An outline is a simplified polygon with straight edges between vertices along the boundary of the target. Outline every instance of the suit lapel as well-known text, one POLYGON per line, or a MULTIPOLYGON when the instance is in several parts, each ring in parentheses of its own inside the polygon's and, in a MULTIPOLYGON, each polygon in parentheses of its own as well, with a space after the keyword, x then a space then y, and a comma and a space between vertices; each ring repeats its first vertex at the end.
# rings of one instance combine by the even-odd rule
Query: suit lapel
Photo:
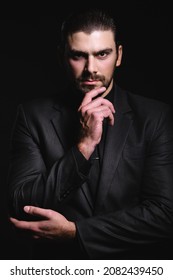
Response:
POLYGON ((115 118, 115 122, 113 127, 109 126, 107 132, 105 147, 103 154, 103 159, 102 163, 101 174, 96 201, 95 208, 95 212, 99 211, 103 204, 110 186, 119 161, 122 154, 122 151, 131 126, 133 120, 132 118, 131 109, 128 104, 126 99, 126 95, 124 95, 120 89, 118 93, 116 89, 114 102, 116 110, 115 118))
POLYGON ((67 132, 65 131, 69 128, 65 127, 67 126, 67 121, 64 119, 67 117, 65 113, 61 110, 57 110, 52 119, 51 120, 51 121, 56 132, 57 136, 59 139, 64 149, 66 150, 67 146, 68 148, 68 143, 66 135, 67 132))
POLYGON ((55 113, 52 118, 51 121, 58 137, 65 151, 66 150, 70 148, 70 147, 74 145, 76 138, 78 127, 75 113, 72 109, 64 107, 58 107, 58 105, 54 105, 55 113))
MULTIPOLYGON (((54 115, 52 119, 51 118, 51 123, 52 123, 58 137, 65 151, 69 148, 74 144, 76 143, 75 141, 76 135, 75 137, 75 133, 77 133, 78 126, 74 125, 76 122, 76 120, 74 120, 74 115, 71 110, 67 110, 66 108, 59 108, 57 105, 54 107, 56 111, 54 115)), ((90 206, 90 207, 93 212, 93 202, 91 194, 91 192, 89 189, 87 184, 85 183, 84 183, 81 188, 81 190, 83 193, 90 206)))

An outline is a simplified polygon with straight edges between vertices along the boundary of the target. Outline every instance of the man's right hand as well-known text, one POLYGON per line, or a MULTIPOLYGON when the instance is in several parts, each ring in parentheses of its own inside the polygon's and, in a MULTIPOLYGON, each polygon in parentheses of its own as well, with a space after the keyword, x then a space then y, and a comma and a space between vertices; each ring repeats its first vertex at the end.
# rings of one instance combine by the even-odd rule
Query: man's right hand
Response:
POLYGON ((106 90, 105 86, 100 88, 91 90, 87 93, 86 93, 80 106, 78 110, 79 111, 81 115, 80 119, 81 125, 81 135, 78 143, 78 147, 80 151, 85 157, 86 159, 90 159, 89 158, 93 152, 96 146, 100 141, 102 136, 103 128, 103 121, 106 117, 108 120, 110 125, 114 125, 114 116, 115 110, 113 104, 108 100, 100 96, 96 97, 106 90))

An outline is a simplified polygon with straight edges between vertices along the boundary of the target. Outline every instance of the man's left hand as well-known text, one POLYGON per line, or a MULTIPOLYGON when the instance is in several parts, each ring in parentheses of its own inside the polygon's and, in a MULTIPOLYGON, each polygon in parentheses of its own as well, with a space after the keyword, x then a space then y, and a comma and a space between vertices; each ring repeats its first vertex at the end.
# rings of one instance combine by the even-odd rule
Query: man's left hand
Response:
POLYGON ((51 239, 66 240, 75 238, 76 232, 76 227, 74 222, 69 221, 61 214, 55 211, 50 209, 46 209, 38 207, 32 206, 25 206, 24 209, 25 212, 31 215, 37 216, 38 217, 38 221, 26 221, 18 220, 10 216, 10 220, 15 227, 22 230, 30 232, 33 236, 35 238, 44 238, 51 239))

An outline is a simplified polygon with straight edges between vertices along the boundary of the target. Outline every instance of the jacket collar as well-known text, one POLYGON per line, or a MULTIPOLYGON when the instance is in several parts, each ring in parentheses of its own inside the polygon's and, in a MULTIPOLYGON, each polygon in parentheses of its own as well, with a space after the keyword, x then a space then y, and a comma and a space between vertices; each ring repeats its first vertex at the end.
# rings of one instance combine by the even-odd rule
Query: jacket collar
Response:
POLYGON ((105 199, 110 187, 112 180, 117 168, 122 152, 124 146, 131 126, 133 121, 133 115, 132 110, 128 102, 128 96, 126 92, 121 89, 116 85, 114 88, 114 98, 113 102, 116 110, 115 117, 115 121, 114 126, 108 126, 107 134, 105 142, 105 148, 102 157, 103 157, 101 175, 99 183, 98 190, 95 207, 95 212, 99 211, 102 207, 104 203, 105 199))

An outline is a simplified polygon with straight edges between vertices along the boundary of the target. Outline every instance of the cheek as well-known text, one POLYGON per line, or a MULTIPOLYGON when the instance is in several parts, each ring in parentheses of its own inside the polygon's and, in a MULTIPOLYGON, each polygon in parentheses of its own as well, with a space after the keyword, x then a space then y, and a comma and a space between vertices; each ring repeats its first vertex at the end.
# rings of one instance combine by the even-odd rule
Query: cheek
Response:
POLYGON ((80 75, 83 70, 83 66, 82 63, 81 63, 78 61, 74 61, 70 60, 69 62, 69 66, 71 70, 71 72, 75 75, 73 76, 77 76, 76 77, 80 75))
POLYGON ((104 76, 105 75, 107 77, 112 77, 113 72, 114 74, 115 67, 115 63, 112 63, 112 61, 105 61, 105 63, 100 66, 100 70, 104 76))

